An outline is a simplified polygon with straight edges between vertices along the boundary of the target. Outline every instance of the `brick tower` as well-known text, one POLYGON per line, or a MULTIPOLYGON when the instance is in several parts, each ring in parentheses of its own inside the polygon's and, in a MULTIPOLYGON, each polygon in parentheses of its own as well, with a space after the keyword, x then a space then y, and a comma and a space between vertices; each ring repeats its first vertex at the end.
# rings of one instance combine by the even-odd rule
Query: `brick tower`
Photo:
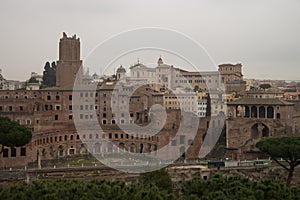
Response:
POLYGON ((75 37, 77 36, 68 37, 65 32, 64 34, 63 32, 63 36, 60 40, 59 45, 59 60, 57 61, 56 78, 56 86, 61 87, 72 87, 76 78, 76 75, 82 64, 82 60, 80 60, 80 39, 75 37))

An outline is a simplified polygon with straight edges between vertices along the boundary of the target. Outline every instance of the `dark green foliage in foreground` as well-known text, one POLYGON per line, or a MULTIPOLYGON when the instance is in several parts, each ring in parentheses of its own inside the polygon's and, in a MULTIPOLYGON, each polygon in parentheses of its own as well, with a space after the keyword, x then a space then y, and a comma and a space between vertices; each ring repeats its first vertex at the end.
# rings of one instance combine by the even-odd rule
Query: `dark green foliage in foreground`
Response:
POLYGON ((150 172, 148 172, 140 175, 139 182, 144 185, 156 185, 159 189, 167 192, 170 193, 172 192, 172 182, 171 178, 168 173, 165 169, 159 169, 161 170, 150 172))
POLYGON ((29 184, 19 184, 11 186, 0 187, 0 199, 7 200, 13 199, 20 200, 24 199, 45 200, 56 200, 63 199, 86 200, 95 199, 128 200, 177 199, 228 200, 238 199, 251 200, 262 200, 266 199, 279 200, 295 200, 300 199, 300 188, 292 188, 286 187, 284 183, 268 180, 264 180, 257 182, 241 177, 229 177, 227 178, 220 175, 217 175, 206 181, 201 179, 195 179, 183 182, 180 186, 181 188, 181 194, 179 198, 173 193, 168 193, 164 190, 160 189, 155 185, 151 183, 147 184, 139 183, 135 183, 126 185, 124 182, 114 181, 116 182, 96 180, 90 181, 68 180, 47 180, 49 181, 39 180, 29 184))
POLYGON ((127 185, 123 182, 118 182, 104 181, 96 180, 89 182, 74 180, 58 180, 54 181, 37 181, 30 184, 20 184, 15 186, 0 188, 0 199, 7 200, 12 199, 19 200, 24 199, 33 200, 37 200, 41 199, 46 200, 74 199, 87 200, 98 199, 125 200, 123 199, 137 200, 144 199, 142 200, 163 199, 174 199, 175 197, 171 195, 161 191, 154 185, 150 185, 144 186, 140 184, 133 184, 127 185))
POLYGON ((254 181, 250 181, 249 179, 241 177, 222 177, 221 175, 217 175, 206 181, 199 179, 195 179, 187 181, 182 184, 182 191, 184 199, 197 199, 210 200, 208 199, 221 200, 243 199, 248 200, 262 200, 266 199, 279 200, 286 199, 284 200, 300 199, 300 188, 292 188, 286 187, 284 183, 268 180, 254 181))

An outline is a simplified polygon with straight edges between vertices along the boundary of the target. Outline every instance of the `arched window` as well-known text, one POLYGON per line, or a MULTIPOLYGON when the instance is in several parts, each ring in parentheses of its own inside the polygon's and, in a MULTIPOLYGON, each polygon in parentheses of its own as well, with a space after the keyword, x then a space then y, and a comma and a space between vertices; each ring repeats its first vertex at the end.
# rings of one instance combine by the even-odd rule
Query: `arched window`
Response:
POLYGON ((267 118, 274 118, 274 108, 272 106, 268 106, 267 109, 267 118))
POLYGON ((144 145, 142 144, 140 144, 140 153, 143 153, 144 147, 144 145))
POLYGON ((107 145, 107 148, 108 152, 112 153, 113 151, 113 145, 110 141, 107 145))
POLYGON ((259 109, 259 118, 265 118, 265 107, 264 106, 260 106, 259 109))
POLYGON ((120 151, 124 151, 125 147, 125 144, 124 143, 120 143, 119 146, 120 151))
POLYGON ((132 143, 130 146, 130 152, 134 153, 135 151, 135 145, 132 143))
POLYGON ((146 147, 146 152, 150 153, 151 151, 151 144, 148 143, 146 147))
POLYGON ((100 143, 96 143, 94 147, 94 150, 96 154, 99 153, 101 153, 101 144, 100 143))
POLYGON ((252 106, 251 109, 251 117, 253 118, 257 118, 257 107, 256 106, 252 106))
POLYGON ((245 106, 245 117, 249 117, 248 118, 250 117, 250 111, 249 106, 245 106))

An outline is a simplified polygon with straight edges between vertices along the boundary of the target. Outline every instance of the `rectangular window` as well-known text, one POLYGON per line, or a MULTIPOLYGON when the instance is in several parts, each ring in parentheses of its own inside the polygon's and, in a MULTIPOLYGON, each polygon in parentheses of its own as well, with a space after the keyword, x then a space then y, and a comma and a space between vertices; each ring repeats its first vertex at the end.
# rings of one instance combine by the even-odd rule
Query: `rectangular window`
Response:
POLYGON ((69 116, 69 120, 72 120, 73 118, 71 113, 69 116))
POLYGON ((171 143, 172 146, 176 146, 177 145, 177 141, 176 140, 172 140, 171 143))
POLYGON ((3 157, 8 157, 9 152, 8 148, 4 148, 6 149, 3 149, 3 157))
POLYGON ((184 135, 180 135, 180 144, 184 144, 185 136, 184 135))
POLYGON ((20 106, 19 109, 21 113, 23 110, 23 106, 20 106))
POLYGON ((54 118, 56 120, 58 120, 58 115, 55 115, 54 118))
POLYGON ((72 110, 72 105, 69 105, 69 110, 72 110))
POLYGON ((20 150, 20 155, 22 156, 26 156, 26 148, 24 147, 23 146, 20 150))
POLYGON ((58 95, 56 95, 56 100, 60 100, 60 96, 58 95))
POLYGON ((9 111, 13 111, 13 107, 11 106, 9 106, 9 111))
POLYGON ((47 100, 51 100, 51 96, 49 94, 47 97, 47 100))
POLYGON ((16 148, 11 148, 11 157, 16 157, 16 148))
POLYGON ((69 95, 69 100, 72 100, 72 95, 69 95))

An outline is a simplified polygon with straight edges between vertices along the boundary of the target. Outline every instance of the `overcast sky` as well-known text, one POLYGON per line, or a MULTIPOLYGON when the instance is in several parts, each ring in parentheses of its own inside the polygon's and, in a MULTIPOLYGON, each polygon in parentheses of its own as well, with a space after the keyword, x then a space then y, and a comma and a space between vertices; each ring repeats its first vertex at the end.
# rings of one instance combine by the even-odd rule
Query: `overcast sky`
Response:
MULTIPOLYGON (((12 0, 1 0, 0 7, 0 22, 1 26, 0 37, 0 67, 5 78, 24 80, 29 78, 31 72, 42 73, 45 61, 56 61, 58 57, 58 43, 63 31, 70 35, 75 34, 81 38, 82 60, 100 43, 113 35, 123 31, 141 27, 158 27, 176 30, 193 38, 205 48, 216 63, 242 63, 245 77, 250 78, 260 78, 300 80, 300 0, 207 0, 203 1, 199 0, 180 1, 172 0, 129 0, 125 1, 109 0, 95 0, 91 1, 75 0, 64 1, 60 0, 43 1, 37 0, 16 1, 12 0)), ((167 57, 168 64, 177 64, 167 57)), ((153 63, 158 59, 154 56, 153 63)))

